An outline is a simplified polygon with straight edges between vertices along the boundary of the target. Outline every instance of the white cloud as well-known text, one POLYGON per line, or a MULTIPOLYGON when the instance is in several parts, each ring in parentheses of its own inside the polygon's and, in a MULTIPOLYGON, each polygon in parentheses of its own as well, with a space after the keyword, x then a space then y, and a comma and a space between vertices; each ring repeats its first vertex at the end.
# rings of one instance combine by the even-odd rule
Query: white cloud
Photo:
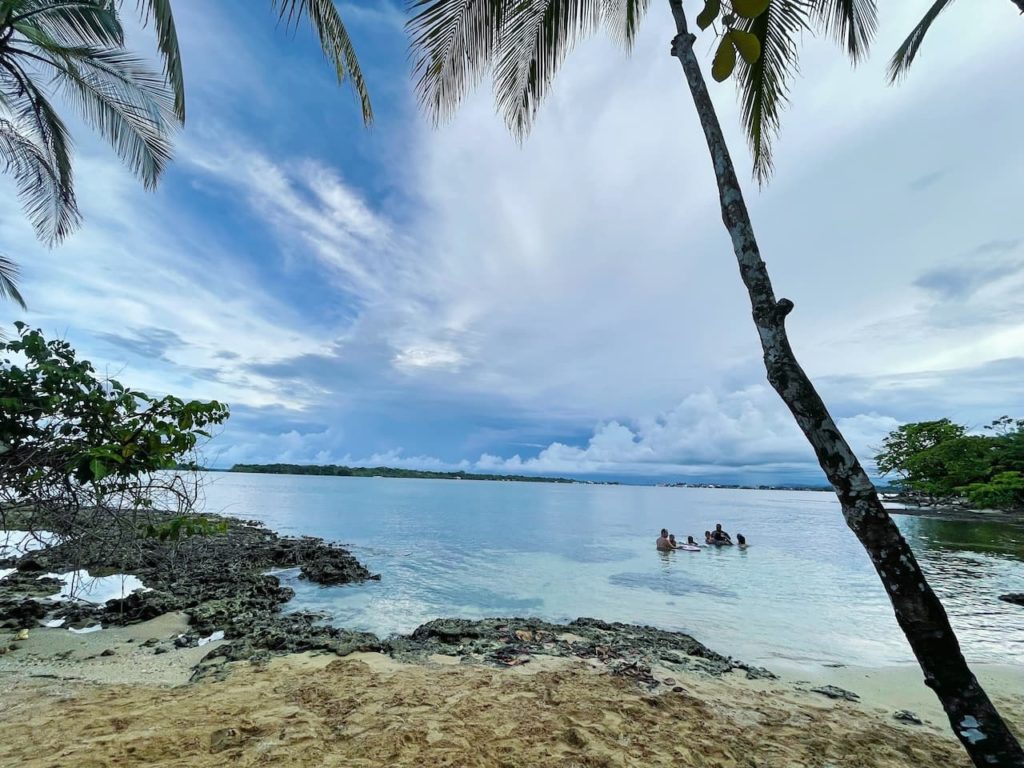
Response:
MULTIPOLYGON (((584 447, 553 442, 534 457, 525 459, 517 455, 507 459, 485 454, 476 463, 477 468, 498 471, 526 471, 538 473, 590 473, 629 472, 652 475, 671 473, 744 472, 763 466, 806 466, 813 462, 811 451, 792 419, 772 392, 765 387, 752 387, 723 396, 709 390, 689 396, 670 411, 628 426, 615 420, 599 424, 584 447)), ((861 458, 867 461, 884 436, 899 424, 895 418, 874 414, 860 414, 838 420, 839 426, 861 458)))
MULTIPOLYGON (((521 424, 493 427, 494 435, 531 423, 530 440, 548 446, 523 457, 489 449, 473 467, 552 472, 673 471, 678 468, 806 467, 814 460, 776 396, 764 387, 756 336, 714 195, 714 179, 679 67, 668 54, 669 26, 665 9, 655 4, 631 59, 600 38, 570 56, 532 136, 519 148, 501 124, 486 88, 473 95, 452 125, 436 132, 393 105, 404 123, 364 138, 373 163, 352 153, 350 165, 316 150, 308 116, 281 108, 288 88, 336 100, 335 85, 276 76, 291 60, 255 54, 265 40, 230 31, 227 17, 183 11, 178 23, 189 63, 190 123, 179 147, 178 186, 148 197, 105 150, 86 142, 78 165, 86 227, 58 252, 41 249, 12 205, 0 219, 0 248, 24 263, 33 322, 70 335, 84 353, 141 387, 253 406, 281 406, 319 421, 321 429, 280 429, 271 421, 226 429, 223 454, 229 460, 337 461, 354 456, 404 466, 460 466, 449 444, 395 453, 374 452, 381 445, 410 445, 407 433, 361 442, 349 425, 382 390, 400 413, 387 428, 426 433, 439 391, 454 422, 464 401, 521 424), (194 210, 183 189, 238 211, 221 222, 194 210), (324 284, 337 290, 337 307, 309 299, 324 284), (550 439, 596 423, 591 439, 550 439), (252 92, 255 108, 244 113, 241 94, 252 92)), ((897 89, 883 86, 885 59, 928 2, 884 6, 878 56, 853 72, 827 42, 809 42, 777 152, 778 178, 762 193, 747 184, 752 215, 779 293, 797 301, 790 323, 796 351, 811 374, 830 385, 842 425, 861 455, 918 402, 963 401, 992 417, 1018 403, 1010 377, 953 377, 1019 354, 1024 337, 1020 271, 992 267, 995 278, 951 299, 919 285, 928 270, 980 267, 979 245, 1020 238, 1017 195, 1024 152, 1016 136, 1024 107, 1000 97, 1016 88, 1018 27, 1007 2, 967 12, 957 7, 938 22, 908 83, 897 89)), ((739 165, 749 166, 731 85, 711 86, 739 165)))

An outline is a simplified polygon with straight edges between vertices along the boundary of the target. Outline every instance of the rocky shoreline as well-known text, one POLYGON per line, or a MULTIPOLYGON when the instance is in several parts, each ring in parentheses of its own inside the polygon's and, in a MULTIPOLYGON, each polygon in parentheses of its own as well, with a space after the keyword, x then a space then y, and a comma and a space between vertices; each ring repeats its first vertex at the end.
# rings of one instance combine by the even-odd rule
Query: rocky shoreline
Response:
MULTIPOLYGON (((0 567, 16 569, 0 581, 0 629, 15 630, 37 628, 42 621, 63 621, 63 627, 79 629, 97 625, 122 627, 181 610, 190 616, 188 631, 173 641, 179 648, 197 644, 199 639, 221 631, 229 642, 222 647, 231 659, 254 658, 274 652, 358 649, 376 644, 376 637, 320 625, 320 617, 309 613, 282 614, 281 609, 295 594, 267 570, 299 568, 301 577, 322 585, 350 584, 377 579, 343 547, 312 537, 282 537, 257 522, 227 518, 211 518, 209 522, 226 525, 224 532, 166 541, 123 530, 98 532, 94 544, 78 540, 62 543, 0 562, 0 567), (60 590, 61 582, 44 574, 86 570, 92 576, 119 574, 136 576, 149 588, 99 605, 71 600, 56 602, 47 598, 60 590)), ((155 646, 155 652, 167 651, 163 640, 155 646)), ((161 517, 150 517, 146 521, 161 523, 161 517)))
MULTIPOLYGON (((562 626, 526 617, 480 620, 440 619, 427 623, 409 635, 386 638, 329 625, 323 616, 308 612, 281 612, 294 593, 267 570, 300 568, 301 577, 322 585, 352 584, 377 579, 344 548, 313 537, 282 537, 257 522, 215 517, 210 521, 226 526, 223 532, 168 541, 117 531, 116 557, 111 555, 112 530, 95 538, 104 546, 69 542, 34 551, 0 564, 15 571, 0 581, 0 632, 39 628, 44 621, 63 620, 63 627, 79 629, 100 624, 106 627, 138 624, 172 612, 185 612, 189 628, 173 637, 149 638, 142 645, 154 654, 196 646, 210 637, 222 637, 194 668, 193 679, 225 675, 227 661, 266 661, 272 656, 315 650, 344 656, 357 652, 379 652, 408 662, 440 655, 500 666, 520 666, 538 657, 596 660, 616 674, 635 679, 640 685, 655 686, 652 667, 701 671, 718 676, 737 669, 752 679, 773 677, 770 672, 721 656, 685 634, 583 618, 562 626), (100 605, 48 599, 60 589, 61 582, 43 575, 82 569, 94 576, 113 573, 137 576, 148 588, 100 605)), ((4 652, 18 647, 4 644, 4 652)))

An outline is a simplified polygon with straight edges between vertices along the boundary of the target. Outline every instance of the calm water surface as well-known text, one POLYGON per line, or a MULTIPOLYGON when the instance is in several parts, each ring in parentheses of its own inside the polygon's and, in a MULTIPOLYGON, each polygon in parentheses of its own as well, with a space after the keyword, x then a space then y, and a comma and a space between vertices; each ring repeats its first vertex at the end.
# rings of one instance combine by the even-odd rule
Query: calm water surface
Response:
MULTIPOLYGON (((338 625, 385 634, 408 631, 436 617, 536 616, 559 621, 585 616, 648 624, 689 633, 715 649, 757 663, 831 663, 882 665, 912 661, 911 653, 893 617, 888 600, 861 547, 843 523, 835 497, 826 493, 543 484, 207 473, 206 510, 260 520, 280 533, 316 535, 345 544, 382 579, 365 585, 323 588, 298 579, 294 570, 280 575, 297 593, 289 607, 327 611, 338 625), (752 548, 658 553, 653 544, 661 526, 680 536, 699 537, 716 522, 747 536, 752 548)), ((1024 665, 1024 609, 998 600, 999 593, 1024 591, 1024 530, 1003 525, 955 523, 898 515, 897 520, 947 608, 969 659, 1024 665)))

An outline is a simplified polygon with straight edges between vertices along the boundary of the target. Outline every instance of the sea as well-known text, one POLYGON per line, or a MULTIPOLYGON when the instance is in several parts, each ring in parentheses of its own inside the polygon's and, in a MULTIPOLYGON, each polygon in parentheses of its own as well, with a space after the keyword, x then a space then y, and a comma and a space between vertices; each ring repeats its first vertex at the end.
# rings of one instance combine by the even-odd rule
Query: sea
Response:
MULTIPOLYGON (((203 511, 258 520, 281 534, 318 536, 344 545, 382 579, 356 585, 321 587, 299 578, 298 570, 275 572, 296 594, 285 610, 313 610, 326 614, 335 625, 387 635, 408 632, 436 617, 535 617, 562 622, 584 616, 687 632, 713 649, 755 664, 889 666, 914 661, 867 555, 843 521, 836 497, 826 492, 743 490, 642 486, 203 473, 203 511), (718 522, 731 534, 744 533, 750 548, 710 548, 697 552, 657 552, 654 542, 663 526, 683 540, 690 534, 699 539, 718 522)), ((968 523, 897 514, 896 520, 944 604, 968 660, 1024 666, 1024 608, 998 600, 1000 594, 1024 591, 1024 529, 997 522, 968 523)))

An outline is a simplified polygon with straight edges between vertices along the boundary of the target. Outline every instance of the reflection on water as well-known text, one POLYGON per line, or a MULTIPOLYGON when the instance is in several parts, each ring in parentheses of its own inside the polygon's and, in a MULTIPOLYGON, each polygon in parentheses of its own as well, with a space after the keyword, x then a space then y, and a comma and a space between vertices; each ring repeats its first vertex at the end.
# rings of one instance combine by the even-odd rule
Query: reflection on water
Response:
POLYGON ((1021 573, 1024 568, 1024 529, 993 523, 960 523, 921 517, 900 517, 900 528, 914 550, 932 586, 942 601, 965 645, 970 642, 967 652, 974 655, 984 653, 989 658, 1000 659, 1006 654, 1018 661, 1024 655, 1024 609, 997 599, 1000 594, 1016 590, 1022 584, 1021 573))
MULTIPOLYGON (((845 525, 833 495, 824 493, 279 476, 217 474, 206 492, 209 510, 259 519, 282 533, 318 535, 345 543, 383 579, 358 586, 319 588, 288 572, 282 577, 297 593, 291 607, 324 611, 341 625, 386 634, 410 631, 425 621, 443 616, 533 615, 560 622, 581 616, 648 624, 688 632, 718 650, 756 663, 787 661, 876 665, 913 659, 866 554, 845 525), (752 545, 746 552, 733 547, 658 553, 653 544, 662 526, 681 537, 702 532, 720 520, 728 531, 742 530, 752 545)), ((1024 609, 998 600, 999 593, 1024 592, 1024 531, 995 523, 954 523, 904 515, 896 519, 948 610, 968 658, 1024 664, 1024 609)))
POLYGON ((935 518, 900 516, 900 527, 918 554, 932 550, 950 553, 965 553, 998 555, 1018 560, 1024 560, 1024 529, 1018 527, 997 523, 952 522, 935 518))

